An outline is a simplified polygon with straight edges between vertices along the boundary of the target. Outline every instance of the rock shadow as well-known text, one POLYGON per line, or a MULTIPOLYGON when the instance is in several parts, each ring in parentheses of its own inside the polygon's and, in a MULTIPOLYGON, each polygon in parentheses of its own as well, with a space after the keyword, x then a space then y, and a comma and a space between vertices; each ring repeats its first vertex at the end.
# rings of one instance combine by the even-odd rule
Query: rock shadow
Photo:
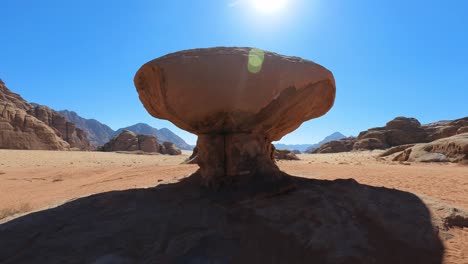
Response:
POLYGON ((410 193, 397 190, 362 185, 353 180, 340 180, 328 181, 291 177, 297 189, 283 194, 268 197, 245 199, 236 201, 219 199, 218 194, 199 188, 200 176, 194 175, 178 183, 162 185, 153 188, 106 192, 78 199, 55 208, 29 214, 0 225, 0 263, 7 263, 330 263, 442 263, 444 248, 431 221, 430 213, 424 203, 416 196, 410 193))

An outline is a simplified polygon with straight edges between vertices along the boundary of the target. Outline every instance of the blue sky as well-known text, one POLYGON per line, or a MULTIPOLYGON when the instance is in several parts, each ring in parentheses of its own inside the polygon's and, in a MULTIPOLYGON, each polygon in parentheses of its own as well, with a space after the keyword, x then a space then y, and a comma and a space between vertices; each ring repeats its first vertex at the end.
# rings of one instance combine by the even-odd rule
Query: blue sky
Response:
POLYGON ((22 95, 26 100, 46 105, 58 110, 67 109, 76 111, 83 117, 97 119, 115 129, 141 122, 145 122, 158 128, 167 127, 179 134, 188 142, 194 144, 197 137, 174 127, 170 122, 152 118, 141 105, 133 84, 133 76, 142 64, 162 55, 184 49, 219 46, 251 46, 283 54, 302 57, 317 62, 334 72, 337 86, 337 95, 334 107, 323 117, 306 122, 298 129, 280 140, 285 143, 314 143, 337 130, 347 135, 356 135, 367 128, 384 125, 387 121, 397 116, 415 117, 423 123, 468 116, 468 1, 462 0, 435 1, 371 0, 289 0, 286 6, 278 12, 266 13, 253 8, 250 0, 176 0, 172 1, 138 0, 133 1, 59 0, 2 0, 0 5, 2 16, 0 27, 0 76, 10 89, 22 95))

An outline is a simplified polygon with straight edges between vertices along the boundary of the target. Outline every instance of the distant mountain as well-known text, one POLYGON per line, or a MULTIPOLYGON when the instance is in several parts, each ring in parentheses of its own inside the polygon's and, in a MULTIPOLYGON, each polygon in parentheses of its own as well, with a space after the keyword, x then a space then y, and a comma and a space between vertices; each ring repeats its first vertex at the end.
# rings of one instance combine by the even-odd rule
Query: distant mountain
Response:
POLYGON ((137 134, 141 134, 152 135, 156 136, 157 140, 161 142, 168 141, 173 143, 181 149, 187 150, 191 150, 194 148, 185 142, 185 141, 170 130, 166 128, 158 129, 152 127, 147 124, 143 123, 139 123, 132 126, 122 128, 116 131, 115 134, 120 134, 124 130, 132 131, 137 134))
POLYGON ((276 149, 283 149, 294 150, 298 150, 302 152, 306 151, 309 147, 313 146, 313 144, 286 144, 276 143, 274 145, 276 149))
POLYGON ((338 140, 347 137, 339 132, 336 132, 326 137, 320 141, 320 142, 309 147, 305 152, 310 153, 324 144, 329 142, 332 141, 338 140))
POLYGON ((315 144, 283 144, 277 143, 279 144, 274 144, 277 149, 281 149, 298 150, 302 152, 308 152, 309 150, 313 151, 315 149, 328 142, 341 139, 347 137, 345 136, 339 132, 336 132, 326 137, 322 140, 319 142, 315 144))
POLYGON ((339 132, 335 132, 330 135, 326 137, 318 143, 311 146, 305 151, 309 153, 310 153, 321 146, 322 145, 331 141, 339 140, 345 138, 346 138, 346 136, 339 132))
POLYGON ((319 146, 325 143, 332 141, 341 139, 346 137, 346 136, 339 132, 336 132, 326 137, 321 141, 316 144, 319 145, 319 146))
POLYGON ((94 119, 86 119, 80 116, 76 112, 65 110, 63 110, 58 112, 63 115, 66 119, 73 123, 79 128, 85 131, 88 136, 88 139, 93 146, 99 146, 103 145, 112 139, 115 133, 110 127, 94 119))
POLYGON ((156 136, 157 140, 161 142, 168 141, 174 143, 179 149, 190 150, 194 148, 188 144, 181 138, 165 127, 159 130, 144 123, 140 123, 127 127, 119 129, 115 131, 108 126, 94 119, 87 119, 80 116, 75 112, 67 110, 63 110, 58 112, 63 115, 68 120, 87 133, 89 140, 94 147, 101 146, 110 141, 114 137, 121 133, 124 130, 128 130, 138 134, 143 134, 156 136))

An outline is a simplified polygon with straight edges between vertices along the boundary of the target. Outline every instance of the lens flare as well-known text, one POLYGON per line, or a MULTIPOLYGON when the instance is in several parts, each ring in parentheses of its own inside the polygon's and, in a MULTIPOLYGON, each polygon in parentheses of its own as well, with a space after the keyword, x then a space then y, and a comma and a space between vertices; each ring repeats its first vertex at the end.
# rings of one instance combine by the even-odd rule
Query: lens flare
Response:
POLYGON ((251 49, 249 53, 248 62, 248 71, 251 73, 257 73, 261 71, 264 59, 264 53, 262 50, 258 49, 251 49))

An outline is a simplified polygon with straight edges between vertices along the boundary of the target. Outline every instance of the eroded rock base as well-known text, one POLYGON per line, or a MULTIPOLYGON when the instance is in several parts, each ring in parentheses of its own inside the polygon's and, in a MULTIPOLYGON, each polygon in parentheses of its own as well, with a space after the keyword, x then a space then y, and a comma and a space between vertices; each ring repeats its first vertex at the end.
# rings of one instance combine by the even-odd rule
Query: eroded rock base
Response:
POLYGON ((221 188, 224 186, 247 186, 258 183, 258 186, 264 185, 273 186, 285 183, 287 175, 279 170, 274 161, 273 156, 273 149, 270 140, 261 134, 247 133, 234 133, 232 134, 222 134, 200 135, 197 142, 198 154, 198 164, 200 167, 199 173, 202 180, 202 185, 215 189, 221 188))

